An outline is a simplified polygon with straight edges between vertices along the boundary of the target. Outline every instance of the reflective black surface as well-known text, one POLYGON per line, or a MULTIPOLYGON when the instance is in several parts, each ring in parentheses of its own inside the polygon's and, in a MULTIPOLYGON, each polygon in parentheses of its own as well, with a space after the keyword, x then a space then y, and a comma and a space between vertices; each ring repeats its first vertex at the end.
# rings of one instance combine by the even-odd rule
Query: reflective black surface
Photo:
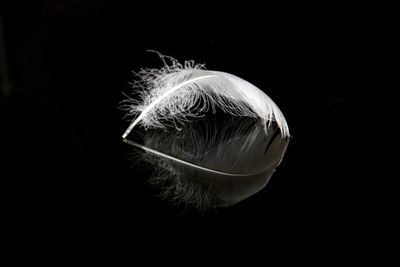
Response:
POLYGON ((393 228, 396 209, 391 209, 395 201, 399 167, 398 124, 399 105, 396 91, 398 87, 398 58, 393 7, 351 1, 343 4, 299 3, 266 4, 245 2, 229 3, 174 1, 139 3, 135 1, 15 1, 0 2, 2 29, 0 112, 0 266, 33 266, 90 265, 113 266, 149 265, 153 262, 189 266, 246 262, 246 266, 278 260, 293 260, 298 263, 379 259, 388 259, 392 249, 393 228), (263 191, 231 208, 204 214, 172 208, 156 197, 157 191, 144 183, 150 170, 131 168, 129 146, 121 142, 121 135, 129 123, 121 119, 123 114, 117 107, 133 78, 131 71, 146 67, 160 67, 162 62, 147 49, 153 49, 181 60, 190 59, 206 64, 209 69, 229 72, 250 81, 271 96, 285 115, 293 138, 281 166, 263 191))

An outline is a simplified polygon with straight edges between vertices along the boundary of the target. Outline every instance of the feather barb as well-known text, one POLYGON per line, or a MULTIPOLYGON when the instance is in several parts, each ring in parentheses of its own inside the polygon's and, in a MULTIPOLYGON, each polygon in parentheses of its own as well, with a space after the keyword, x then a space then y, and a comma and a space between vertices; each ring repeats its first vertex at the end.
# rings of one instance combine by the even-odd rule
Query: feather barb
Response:
POLYGON ((122 136, 123 139, 125 139, 136 125, 141 120, 145 117, 147 113, 166 97, 172 93, 188 84, 193 83, 197 81, 214 77, 217 77, 217 75, 206 75, 198 77, 182 82, 181 84, 175 86, 166 92, 156 99, 142 111, 142 112, 130 125, 127 129, 122 136))

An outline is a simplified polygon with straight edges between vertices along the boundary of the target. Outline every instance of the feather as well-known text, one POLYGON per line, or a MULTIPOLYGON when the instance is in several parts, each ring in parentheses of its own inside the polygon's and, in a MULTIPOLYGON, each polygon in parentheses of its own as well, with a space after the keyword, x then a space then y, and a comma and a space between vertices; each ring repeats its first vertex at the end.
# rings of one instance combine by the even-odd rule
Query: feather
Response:
POLYGON ((229 73, 205 70, 204 65, 194 64, 193 60, 181 64, 174 59, 159 54, 165 65, 160 69, 143 69, 135 75, 139 78, 132 86, 140 96, 139 100, 129 98, 123 102, 123 109, 127 112, 126 116, 134 118, 122 137, 125 142, 144 151, 142 159, 154 167, 154 173, 150 181, 161 186, 165 197, 201 208, 233 205, 254 194, 263 188, 281 161, 286 150, 290 137, 288 126, 282 113, 274 102, 262 91, 248 82, 229 73), (135 141, 127 138, 134 128, 141 141, 135 141))

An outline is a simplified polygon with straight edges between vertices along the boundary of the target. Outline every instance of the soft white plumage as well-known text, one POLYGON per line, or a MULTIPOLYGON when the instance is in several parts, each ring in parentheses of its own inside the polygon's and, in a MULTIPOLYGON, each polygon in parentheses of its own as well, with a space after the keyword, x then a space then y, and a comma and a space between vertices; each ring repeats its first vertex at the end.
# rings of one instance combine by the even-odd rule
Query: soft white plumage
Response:
POLYGON ((201 208, 213 206, 225 206, 239 202, 263 188, 282 159, 290 137, 288 126, 282 113, 274 102, 262 91, 248 82, 229 73, 205 70, 203 65, 197 65, 192 61, 187 61, 182 65, 172 58, 160 55, 165 67, 158 69, 143 69, 137 73, 138 79, 132 86, 141 95, 139 100, 130 98, 124 101, 124 108, 133 120, 123 136, 125 142, 144 150, 143 159, 155 167, 155 173, 150 180, 163 185, 166 196, 201 208), (141 143, 126 139, 134 129, 141 133, 141 143))

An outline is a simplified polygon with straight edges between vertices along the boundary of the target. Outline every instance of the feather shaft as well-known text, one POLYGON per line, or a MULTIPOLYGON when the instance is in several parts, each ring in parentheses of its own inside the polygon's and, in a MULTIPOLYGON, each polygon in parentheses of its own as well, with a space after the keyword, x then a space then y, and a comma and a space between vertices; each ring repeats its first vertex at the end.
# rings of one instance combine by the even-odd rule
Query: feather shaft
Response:
POLYGON ((226 176, 232 176, 241 177, 254 176, 260 173, 261 173, 265 172, 268 168, 264 170, 260 171, 256 173, 246 174, 228 173, 215 170, 200 166, 186 161, 155 150, 135 142, 131 140, 127 139, 124 138, 123 141, 128 144, 142 149, 146 151, 165 158, 178 162, 187 166, 189 166, 205 171, 226 176))
POLYGON ((179 89, 188 84, 193 83, 197 81, 214 77, 217 77, 217 75, 204 75, 206 76, 195 77, 197 78, 190 79, 175 86, 166 92, 156 99, 142 111, 142 113, 135 119, 124 133, 122 137, 124 140, 127 136, 137 124, 138 122, 144 118, 146 114, 160 102, 169 95, 179 89))

